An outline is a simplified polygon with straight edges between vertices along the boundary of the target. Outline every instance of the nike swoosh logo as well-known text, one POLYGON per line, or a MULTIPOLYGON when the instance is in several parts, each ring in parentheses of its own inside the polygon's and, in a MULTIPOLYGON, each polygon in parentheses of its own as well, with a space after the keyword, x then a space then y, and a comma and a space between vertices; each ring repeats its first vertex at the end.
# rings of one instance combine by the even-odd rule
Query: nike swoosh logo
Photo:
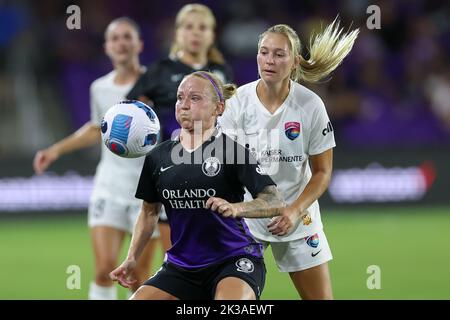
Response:
POLYGON ((175 165, 171 165, 171 166, 165 168, 161 167, 160 166, 160 171, 161 173, 173 167, 175 165))
POLYGON ((323 249, 319 250, 318 252, 314 253, 312 251, 311 256, 314 257, 319 254, 322 250, 323 249))

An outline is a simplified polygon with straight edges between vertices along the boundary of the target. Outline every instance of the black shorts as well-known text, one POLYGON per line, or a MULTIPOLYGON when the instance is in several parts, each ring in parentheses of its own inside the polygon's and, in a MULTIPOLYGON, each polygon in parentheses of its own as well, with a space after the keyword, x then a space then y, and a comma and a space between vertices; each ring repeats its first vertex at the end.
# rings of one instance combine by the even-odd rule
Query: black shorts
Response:
POLYGON ((180 267, 168 262, 164 262, 160 270, 142 285, 150 285, 158 288, 182 300, 210 300, 214 299, 217 284, 223 279, 227 277, 235 277, 243 280, 248 283, 255 293, 256 299, 259 299, 265 283, 266 269, 263 259, 244 254, 243 256, 233 257, 217 264, 201 268, 187 269, 180 267))

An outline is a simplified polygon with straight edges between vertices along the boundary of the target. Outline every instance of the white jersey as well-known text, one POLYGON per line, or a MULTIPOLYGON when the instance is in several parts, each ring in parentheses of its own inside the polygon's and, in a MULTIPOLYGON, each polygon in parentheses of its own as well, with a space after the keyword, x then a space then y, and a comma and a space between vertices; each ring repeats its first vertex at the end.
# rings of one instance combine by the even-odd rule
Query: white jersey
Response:
MULTIPOLYGON (((92 198, 98 197, 107 198, 111 198, 120 203, 140 203, 141 200, 134 198, 145 157, 135 158, 122 158, 114 154, 102 143, 101 158, 96 170, 92 198)), ((100 127, 101 121, 104 115, 108 109, 117 103, 123 100, 134 84, 118 85, 113 82, 116 75, 116 71, 112 71, 106 75, 94 81, 90 87, 91 111, 91 122, 100 127)))
MULTIPOLYGON (((323 102, 317 94, 297 83, 291 80, 289 94, 281 106, 272 114, 266 109, 257 96, 256 89, 258 80, 238 88, 237 93, 231 99, 227 100, 224 114, 218 120, 224 131, 250 150, 261 165, 274 181, 288 205, 292 204, 299 196, 309 181, 312 175, 308 162, 309 156, 319 154, 335 146, 333 130, 323 102)), ((299 224, 294 231, 285 236, 274 236, 268 232, 267 227, 270 219, 245 219, 253 235, 261 240, 275 242, 289 241, 312 235, 323 229, 318 201, 316 201, 307 209, 308 214, 299 224)))

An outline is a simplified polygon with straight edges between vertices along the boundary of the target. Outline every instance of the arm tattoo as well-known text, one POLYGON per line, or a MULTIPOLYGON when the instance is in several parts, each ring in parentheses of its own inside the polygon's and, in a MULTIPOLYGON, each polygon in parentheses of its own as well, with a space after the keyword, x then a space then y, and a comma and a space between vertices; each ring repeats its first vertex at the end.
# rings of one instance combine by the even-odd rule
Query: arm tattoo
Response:
POLYGON ((273 184, 264 188, 257 196, 257 198, 252 201, 239 203, 238 210, 238 216, 248 218, 264 218, 277 216, 281 214, 282 210, 286 205, 283 198, 281 194, 278 190, 273 184))
POLYGON ((161 205, 160 203, 149 203, 145 201, 143 201, 143 204, 142 209, 144 212, 146 216, 158 216, 159 214, 160 209, 161 205))

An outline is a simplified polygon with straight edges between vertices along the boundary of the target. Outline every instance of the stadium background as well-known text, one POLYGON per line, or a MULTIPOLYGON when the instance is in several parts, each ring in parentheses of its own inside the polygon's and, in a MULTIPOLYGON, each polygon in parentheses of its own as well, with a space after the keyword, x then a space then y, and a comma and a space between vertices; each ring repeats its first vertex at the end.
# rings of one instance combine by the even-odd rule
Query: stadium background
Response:
MULTIPOLYGON (((334 258, 330 265, 336 299, 450 299, 450 252, 450 168, 450 72, 448 60, 450 48, 449 27, 450 6, 447 1, 366 1, 362 0, 326 1, 211 1, 201 1, 212 8, 218 20, 217 43, 232 66, 237 85, 254 80, 257 75, 255 56, 257 35, 269 26, 278 23, 288 23, 298 31, 304 44, 312 30, 328 23, 339 13, 344 26, 360 27, 361 33, 351 54, 333 75, 331 80, 311 88, 323 98, 334 127, 336 141, 333 182, 321 201, 322 215, 334 258), (372 3, 380 7, 381 29, 368 30, 366 22, 371 15, 365 11, 372 3), (371 266, 378 266, 381 273, 381 289, 368 289, 371 266)), ((22 1, 1 1, 0 11, 0 299, 86 299, 89 282, 93 273, 93 260, 86 220, 86 206, 100 148, 91 148, 60 159, 45 176, 34 177, 31 165, 35 151, 72 132, 89 119, 89 85, 95 79, 109 71, 111 67, 102 49, 104 27, 115 17, 126 15, 136 20, 142 28, 145 47, 141 60, 145 65, 166 54, 170 43, 175 12, 186 2, 169 0, 125 1, 22 1), (73 3, 81 7, 81 30, 68 30, 66 8, 73 3), (66 285, 68 277, 67 268, 72 265, 79 266, 81 271, 81 289, 69 290, 66 285)), ((296 299, 297 295, 286 274, 278 274, 269 253, 267 257, 268 273, 263 299, 296 299)), ((161 254, 153 269, 161 262, 161 254)))

